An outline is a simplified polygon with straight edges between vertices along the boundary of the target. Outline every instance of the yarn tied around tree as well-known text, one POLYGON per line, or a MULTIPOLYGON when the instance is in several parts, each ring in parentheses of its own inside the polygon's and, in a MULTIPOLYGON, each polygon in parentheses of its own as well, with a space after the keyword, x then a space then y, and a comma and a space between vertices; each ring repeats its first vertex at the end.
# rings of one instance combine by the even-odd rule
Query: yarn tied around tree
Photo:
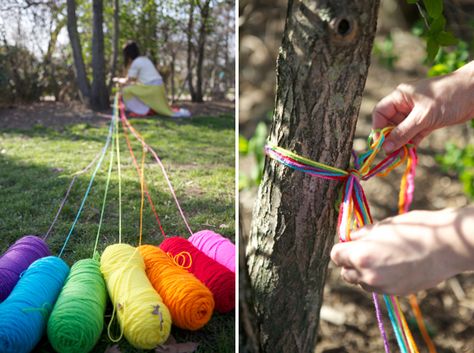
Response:
MULTIPOLYGON (((347 171, 305 158, 283 148, 269 144, 264 148, 268 157, 292 169, 306 173, 319 178, 338 181, 343 183, 337 228, 339 239, 343 242, 351 240, 350 234, 353 227, 360 227, 373 223, 368 202, 360 182, 376 176, 384 177, 397 167, 406 162, 406 166, 401 181, 399 197, 399 213, 407 212, 413 199, 415 170, 417 162, 416 148, 411 144, 406 145, 388 155, 373 167, 374 161, 386 138, 394 127, 387 127, 379 131, 372 131, 368 140, 369 148, 367 152, 360 154, 353 153, 354 160, 351 168, 347 171)), ((408 326, 397 297, 384 295, 383 297, 399 348, 404 353, 417 353, 418 349, 408 326)), ((373 293, 373 298, 378 324, 384 344, 385 353, 389 353, 390 349, 379 306, 377 294, 373 293)), ((416 304, 416 298, 412 297, 410 302, 419 327, 425 341, 431 351, 434 346, 424 327, 423 321, 416 304)))

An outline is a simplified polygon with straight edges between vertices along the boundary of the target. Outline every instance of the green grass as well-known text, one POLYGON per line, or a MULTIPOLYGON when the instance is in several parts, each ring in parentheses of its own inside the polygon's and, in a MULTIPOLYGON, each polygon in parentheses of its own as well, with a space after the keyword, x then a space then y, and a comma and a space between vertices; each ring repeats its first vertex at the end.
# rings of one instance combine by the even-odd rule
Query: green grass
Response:
MULTIPOLYGON (((44 234, 51 223, 74 173, 88 164, 103 146, 108 130, 106 122, 95 126, 83 124, 70 125, 60 131, 38 125, 28 130, 0 130, 0 249, 2 253, 17 239, 26 234, 44 234)), ((162 159, 186 216, 193 231, 211 229, 233 240, 235 236, 234 209, 235 191, 234 116, 222 115, 218 117, 197 117, 186 120, 173 120, 168 118, 136 119, 130 121, 162 159)), ((64 260, 70 265, 79 259, 91 257, 101 209, 109 158, 108 153, 96 178, 80 219, 63 255, 64 260)), ((122 135, 120 141, 122 164, 122 241, 137 246, 139 229, 140 189, 139 179, 122 135)), ((222 315, 215 313, 210 322, 201 330, 194 332, 172 328, 172 334, 178 342, 194 341, 201 343, 198 352, 233 352, 235 339, 234 313, 222 315)), ((167 235, 189 236, 158 166, 150 154, 146 154, 146 181, 167 235)), ((76 181, 69 198, 48 241, 52 254, 58 254, 73 221, 91 176, 91 170, 76 181)), ((118 179, 115 165, 113 170, 99 245, 99 251, 118 241, 118 179)), ((163 239, 150 208, 145 200, 143 244, 159 244, 163 239)), ((103 352, 110 342, 105 332, 93 352, 103 352)), ((54 352, 44 338, 36 348, 36 352, 54 352)), ((119 344, 121 352, 142 352, 133 348, 123 339, 119 344)), ((131 135, 131 140, 138 159, 141 152, 140 146, 131 135)), ((106 325, 110 318, 110 303, 106 313, 106 325)))

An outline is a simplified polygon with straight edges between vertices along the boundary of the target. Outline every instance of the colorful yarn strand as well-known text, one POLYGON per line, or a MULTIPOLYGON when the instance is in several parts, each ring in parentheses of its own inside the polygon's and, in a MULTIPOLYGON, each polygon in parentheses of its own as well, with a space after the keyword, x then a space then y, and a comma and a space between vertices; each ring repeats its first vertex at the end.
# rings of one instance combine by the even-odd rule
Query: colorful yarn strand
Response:
POLYGON ((126 116, 125 111, 125 107, 123 103, 124 102, 120 102, 120 115, 122 124, 124 129, 128 129, 131 133, 142 145, 145 149, 151 153, 161 169, 168 186, 179 212, 182 219, 187 229, 191 235, 193 234, 186 217, 177 198, 176 193, 166 172, 166 170, 161 160, 155 151, 146 143, 144 139, 135 128, 131 125, 126 116))
POLYGON ((164 302, 170 311, 173 323, 180 328, 190 330, 197 330, 201 328, 210 320, 215 305, 213 295, 208 288, 195 277, 185 269, 178 266, 164 251, 157 247, 150 245, 144 245, 139 247, 139 251, 143 258, 145 263, 147 275, 153 286, 163 299, 164 302))
POLYGON ((179 237, 169 237, 161 243, 160 247, 164 252, 169 253, 174 257, 187 252, 192 260, 191 263, 181 264, 183 266, 209 288, 214 296, 215 306, 216 310, 221 313, 225 313, 234 309, 235 305, 235 274, 228 269, 199 250, 190 242, 186 239, 179 237))
POLYGON ((87 188, 75 218, 62 247, 60 251, 58 256, 61 257, 71 236, 78 221, 82 212, 84 206, 90 192, 97 173, 101 166, 111 141, 114 129, 114 124, 118 115, 115 110, 109 126, 108 136, 107 134, 106 142, 102 150, 97 164, 92 174, 87 188))
POLYGON ((146 275, 144 262, 138 249, 126 244, 115 244, 107 247, 101 257, 101 271, 104 277, 114 309, 114 313, 108 327, 109 338, 115 342, 119 340, 123 334, 129 343, 138 349, 151 349, 165 342, 169 335, 171 327, 171 317, 168 309, 160 296, 153 287, 146 275), (113 338, 110 331, 114 316, 117 316, 121 331, 121 335, 117 338, 113 338))
POLYGON ((63 353, 86 353, 91 351, 99 339, 103 328, 106 303, 106 292, 104 280, 100 271, 100 265, 98 261, 94 259, 84 259, 78 261, 73 265, 59 296, 49 319, 47 327, 47 332, 49 340, 56 352, 63 353))
POLYGON ((235 256, 236 252, 235 245, 228 239, 210 230, 202 230, 192 235, 188 240, 198 249, 233 272, 235 273, 235 256))
POLYGON ((14 243, 0 258, 0 303, 8 297, 19 280, 22 273, 36 260, 51 255, 48 247, 44 240, 36 236, 29 235, 21 238, 14 243))
POLYGON ((69 269, 65 262, 57 257, 49 256, 38 259, 32 263, 22 276, 9 297, 0 305, 0 352, 5 353, 29 353, 39 341, 43 335, 46 328, 46 324, 52 308, 57 298, 69 271, 69 269))
MULTIPOLYGON (((340 205, 337 229, 339 238, 343 242, 351 240, 350 235, 353 226, 360 227, 373 222, 368 203, 363 189, 360 183, 361 180, 367 180, 375 176, 386 176, 394 169, 406 161, 407 163, 401 182, 399 201, 399 208, 405 212, 409 209, 414 194, 414 177, 417 160, 415 146, 407 145, 388 155, 380 162, 374 166, 373 165, 376 156, 381 149, 384 141, 394 127, 389 127, 381 130, 375 138, 375 131, 369 137, 369 150, 365 153, 357 155, 353 152, 354 160, 352 168, 347 171, 307 159, 277 146, 265 146, 267 156, 292 169, 304 172, 319 178, 343 182, 342 201, 340 205)), ((418 353, 417 348, 396 297, 395 296, 383 296, 398 344, 402 352, 418 353)), ((373 296, 377 319, 386 352, 390 352, 389 346, 378 303, 377 296, 374 292, 373 296)))

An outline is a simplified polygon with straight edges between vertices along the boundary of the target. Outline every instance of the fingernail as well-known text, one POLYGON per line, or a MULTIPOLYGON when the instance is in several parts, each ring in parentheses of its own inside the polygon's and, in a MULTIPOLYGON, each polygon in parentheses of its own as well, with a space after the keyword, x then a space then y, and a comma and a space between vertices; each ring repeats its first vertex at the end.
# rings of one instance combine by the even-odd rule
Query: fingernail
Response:
POLYGON ((393 151, 395 146, 394 142, 388 141, 383 144, 383 147, 386 153, 389 153, 393 151))

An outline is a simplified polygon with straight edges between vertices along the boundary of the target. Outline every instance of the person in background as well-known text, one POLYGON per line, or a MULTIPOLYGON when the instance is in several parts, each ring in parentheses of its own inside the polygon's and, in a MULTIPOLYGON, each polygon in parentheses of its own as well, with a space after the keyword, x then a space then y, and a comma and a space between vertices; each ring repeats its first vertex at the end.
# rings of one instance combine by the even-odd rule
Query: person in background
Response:
POLYGON ((169 106, 164 85, 163 80, 158 71, 150 59, 145 56, 141 56, 138 45, 134 41, 129 41, 123 48, 124 65, 127 71, 127 77, 115 79, 115 81, 123 85, 122 94, 126 109, 138 116, 153 115, 153 113, 173 117, 188 117, 191 115, 189 111, 182 108, 175 111, 169 106))
MULTIPOLYGON (((474 205, 462 208, 433 211, 413 211, 384 220, 378 223, 361 228, 351 234, 353 241, 334 245, 330 256, 336 265, 342 267, 341 272, 343 279, 352 284, 358 284, 369 291, 387 294, 405 295, 435 286, 442 281, 461 272, 474 271, 474 205)), ((474 61, 453 72, 444 76, 419 81, 413 84, 403 84, 377 104, 372 115, 374 129, 381 129, 387 126, 396 126, 383 144, 386 154, 394 151, 410 141, 417 145, 434 130, 448 126, 467 122, 474 117, 474 61)))

